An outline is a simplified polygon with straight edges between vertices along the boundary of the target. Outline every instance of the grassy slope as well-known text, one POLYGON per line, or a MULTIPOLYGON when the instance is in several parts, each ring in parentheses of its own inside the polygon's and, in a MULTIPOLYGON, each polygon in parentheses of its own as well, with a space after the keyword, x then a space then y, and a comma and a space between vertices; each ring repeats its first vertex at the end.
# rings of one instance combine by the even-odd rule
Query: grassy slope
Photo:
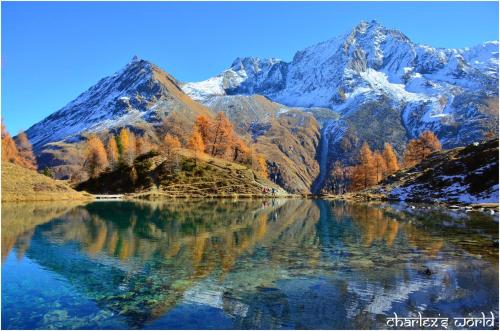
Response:
POLYGON ((91 198, 88 194, 78 192, 74 190, 62 181, 55 180, 31 170, 19 166, 8 162, 2 162, 2 195, 1 197, 2 201, 38 201, 61 200, 82 200, 91 198))
POLYGON ((243 165, 211 157, 206 155, 199 157, 195 166, 192 152, 188 150, 180 150, 177 169, 173 175, 168 173, 164 157, 160 155, 146 157, 142 156, 135 161, 134 166, 137 172, 137 180, 133 182, 130 175, 133 168, 127 166, 123 166, 113 171, 104 173, 99 177, 80 184, 77 189, 95 193, 134 193, 138 196, 147 197, 153 196, 172 197, 215 197, 252 196, 261 195, 264 187, 276 189, 279 195, 286 195, 285 191, 275 184, 243 165))

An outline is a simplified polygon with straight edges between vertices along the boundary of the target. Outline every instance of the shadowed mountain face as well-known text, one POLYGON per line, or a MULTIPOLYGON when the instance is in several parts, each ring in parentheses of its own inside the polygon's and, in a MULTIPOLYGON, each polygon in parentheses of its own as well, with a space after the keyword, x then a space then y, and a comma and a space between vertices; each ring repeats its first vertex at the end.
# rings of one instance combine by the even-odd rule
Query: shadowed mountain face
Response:
POLYGON ((263 154, 271 165, 270 178, 289 192, 296 193, 309 193, 312 183, 319 174, 319 164, 316 157, 316 152, 320 137, 320 129, 319 124, 312 113, 299 109, 290 108, 274 102, 260 95, 244 96, 219 96, 211 98, 210 103, 206 105, 215 112, 223 111, 236 126, 236 130, 240 135, 248 137, 257 151, 263 154))
POLYGON ((2 240, 9 244, 3 247, 2 282, 2 328, 151 328, 155 329, 202 328, 270 329, 275 328, 356 329, 383 328, 386 317, 396 311, 406 316, 419 311, 428 315, 455 316, 477 315, 498 307, 498 293, 492 291, 498 282, 498 252, 489 248, 499 232, 492 216, 481 213, 460 213, 426 208, 407 209, 402 206, 335 203, 309 200, 239 201, 218 200, 209 202, 132 203, 128 202, 93 203, 64 212, 62 208, 50 207, 49 220, 38 219, 39 210, 33 215, 37 219, 31 222, 28 212, 16 212, 13 204, 1 219, 22 216, 26 223, 2 221, 2 240))

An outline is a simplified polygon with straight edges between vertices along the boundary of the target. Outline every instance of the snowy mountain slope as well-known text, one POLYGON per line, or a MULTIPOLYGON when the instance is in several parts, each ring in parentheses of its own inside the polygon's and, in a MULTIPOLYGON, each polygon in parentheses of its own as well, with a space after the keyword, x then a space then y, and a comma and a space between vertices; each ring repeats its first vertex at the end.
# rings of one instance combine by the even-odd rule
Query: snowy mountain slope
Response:
POLYGON ((498 42, 488 42, 471 48, 461 49, 441 49, 428 46, 415 44, 401 32, 385 28, 373 20, 371 23, 362 22, 347 34, 312 46, 296 53, 292 61, 288 63, 276 59, 240 58, 235 61, 230 68, 219 75, 206 81, 186 84, 182 87, 187 93, 203 101, 205 96, 228 94, 262 94, 278 102, 291 106, 313 107, 314 106, 335 108, 345 103, 350 97, 376 85, 377 90, 384 92, 392 92, 396 98, 407 101, 408 93, 422 94, 426 97, 419 101, 437 101, 432 98, 444 94, 453 93, 452 89, 485 89, 488 95, 494 94, 498 77, 498 42))
MULTIPOLYGON (((340 36, 298 51, 291 62, 260 60, 254 58, 240 59, 236 62, 258 63, 265 62, 266 66, 238 66, 238 83, 228 86, 217 84, 217 95, 238 95, 261 94, 276 102, 292 107, 326 107, 340 115, 339 122, 328 127, 336 128, 334 133, 323 128, 322 133, 331 140, 328 144, 323 136, 320 153, 328 153, 320 157, 326 164, 324 172, 336 160, 352 163, 357 150, 364 141, 368 141, 372 148, 380 148, 384 142, 392 143, 400 152, 409 139, 417 136, 425 130, 432 130, 437 134, 445 148, 461 146, 483 138, 486 132, 492 131, 498 135, 498 41, 491 41, 470 48, 460 49, 437 48, 413 43, 409 38, 399 31, 386 28, 375 21, 359 23, 353 30, 340 36)), ((213 94, 204 86, 209 82, 218 84, 213 78, 207 81, 183 85, 184 91, 205 104, 213 94)), ((234 63, 231 69, 224 71, 218 78, 234 70, 234 63)))
POLYGON ((273 58, 269 59, 263 59, 251 57, 249 58, 237 58, 233 63, 229 69, 216 76, 204 81, 191 83, 187 83, 182 86, 183 90, 196 101, 205 101, 212 96, 217 96, 231 94, 226 92, 236 91, 240 92, 244 91, 248 94, 260 93, 263 88, 271 90, 277 88, 275 82, 272 78, 280 75, 281 72, 280 67, 286 67, 285 63, 278 59, 273 58))
POLYGON ((35 152, 38 153, 49 143, 65 140, 78 140, 81 133, 96 132, 129 126, 152 125, 160 123, 163 118, 169 114, 175 112, 193 121, 198 114, 208 114, 209 110, 191 99, 180 89, 179 84, 174 78, 156 66, 146 61, 135 58, 121 70, 113 75, 103 79, 83 93, 60 110, 52 114, 40 122, 29 128, 26 132, 34 147, 35 152))
POLYGON ((402 110, 402 124, 407 130, 410 138, 428 129, 439 131, 445 146, 455 146, 480 138, 483 132, 480 127, 473 127, 472 133, 460 138, 449 134, 449 127, 467 126, 471 120, 487 121, 480 109, 489 97, 498 98, 498 42, 494 41, 466 49, 442 49, 414 43, 401 32, 385 28, 377 22, 362 22, 351 31, 339 37, 312 46, 298 52, 290 63, 274 60, 260 60, 253 58, 239 59, 234 63, 247 63, 247 65, 234 65, 219 76, 219 82, 212 78, 207 81, 183 85, 183 89, 190 95, 203 102, 213 94, 206 87, 210 82, 212 90, 217 90, 217 95, 230 94, 262 94, 277 102, 290 106, 313 107, 327 107, 340 113, 349 114, 364 104, 385 95, 393 101, 394 106, 402 110), (237 84, 220 85, 220 77, 234 71, 239 68, 237 84), (248 63, 262 63, 266 66, 253 66, 248 63))

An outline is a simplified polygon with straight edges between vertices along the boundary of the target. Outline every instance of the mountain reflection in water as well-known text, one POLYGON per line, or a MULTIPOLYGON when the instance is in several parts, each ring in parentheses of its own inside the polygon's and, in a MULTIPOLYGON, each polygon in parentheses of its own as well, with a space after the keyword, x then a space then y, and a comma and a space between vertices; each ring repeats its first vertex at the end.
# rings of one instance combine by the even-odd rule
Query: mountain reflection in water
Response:
POLYGON ((294 200, 253 200, 241 201, 217 200, 206 202, 171 201, 165 202, 96 202, 81 206, 62 205, 4 204, 2 210, 2 329, 51 328, 171 328, 289 328, 325 329, 385 328, 385 318, 395 312, 401 317, 419 313, 425 316, 468 316, 493 311, 498 320, 498 245, 498 218, 481 213, 465 213, 446 211, 425 206, 409 209, 401 205, 361 204, 298 199, 294 200))

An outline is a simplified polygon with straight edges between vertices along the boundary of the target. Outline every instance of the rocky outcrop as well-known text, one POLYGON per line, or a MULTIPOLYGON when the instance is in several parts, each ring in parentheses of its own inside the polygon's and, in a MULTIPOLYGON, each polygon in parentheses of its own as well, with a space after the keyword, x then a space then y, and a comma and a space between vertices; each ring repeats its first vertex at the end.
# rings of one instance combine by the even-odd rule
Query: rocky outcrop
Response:
POLYGON ((455 203, 499 203, 499 179, 498 175, 499 163, 499 142, 497 138, 486 142, 472 144, 465 147, 461 147, 434 153, 421 163, 412 168, 400 171, 389 177, 376 188, 369 190, 370 193, 383 195, 392 200, 434 203, 438 202, 455 203))

